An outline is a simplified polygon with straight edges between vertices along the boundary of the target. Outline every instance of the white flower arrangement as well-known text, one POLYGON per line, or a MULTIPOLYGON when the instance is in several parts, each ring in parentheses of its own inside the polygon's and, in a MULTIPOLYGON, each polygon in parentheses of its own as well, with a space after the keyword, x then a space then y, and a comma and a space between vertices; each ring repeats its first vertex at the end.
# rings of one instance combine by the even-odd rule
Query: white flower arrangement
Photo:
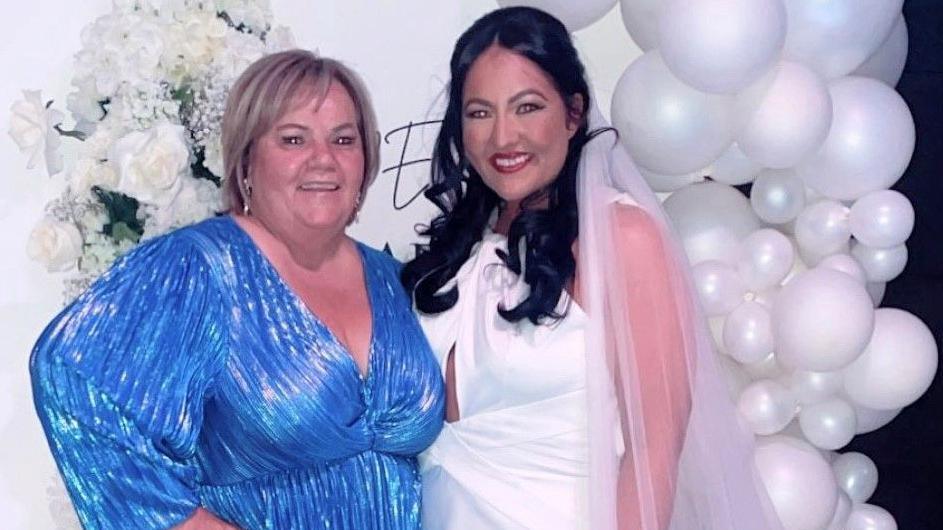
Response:
POLYGON ((166 0, 159 4, 146 0, 113 0, 112 11, 86 26, 81 34, 82 48, 75 56, 75 69, 66 105, 75 123, 71 130, 63 129, 64 113, 43 102, 40 91, 24 91, 24 99, 13 104, 10 133, 19 148, 29 155, 28 169, 44 161, 48 175, 64 174, 64 192, 46 205, 46 216, 31 233, 27 253, 51 271, 73 271, 65 280, 65 298, 70 301, 118 257, 142 240, 200 220, 222 211, 221 119, 229 87, 249 64, 266 54, 292 47, 292 37, 286 27, 273 27, 271 10, 267 0, 166 0), (63 161, 59 150, 62 136, 81 141, 74 160, 63 161))

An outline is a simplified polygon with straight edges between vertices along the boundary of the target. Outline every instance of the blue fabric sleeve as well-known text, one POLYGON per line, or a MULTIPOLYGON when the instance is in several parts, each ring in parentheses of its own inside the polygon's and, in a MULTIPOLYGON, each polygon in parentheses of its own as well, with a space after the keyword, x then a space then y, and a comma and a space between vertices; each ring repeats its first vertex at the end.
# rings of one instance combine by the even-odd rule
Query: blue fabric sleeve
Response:
POLYGON ((212 388, 213 380, 225 361, 227 334, 225 295, 204 254, 191 239, 178 232, 141 245, 122 260, 53 320, 36 343, 30 363, 35 405, 53 454, 85 529, 165 529, 184 521, 199 504, 197 485, 201 474, 194 454, 203 416, 203 405, 212 388))

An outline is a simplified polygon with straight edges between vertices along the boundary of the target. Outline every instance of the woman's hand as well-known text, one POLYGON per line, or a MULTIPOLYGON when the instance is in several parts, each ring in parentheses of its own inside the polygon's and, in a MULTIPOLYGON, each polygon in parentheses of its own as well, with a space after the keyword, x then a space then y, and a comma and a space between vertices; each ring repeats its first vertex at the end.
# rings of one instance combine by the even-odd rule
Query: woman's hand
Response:
POLYGON ((175 526, 173 530, 239 530, 239 528, 229 524, 214 515, 210 512, 201 507, 196 510, 192 516, 179 525, 175 526))

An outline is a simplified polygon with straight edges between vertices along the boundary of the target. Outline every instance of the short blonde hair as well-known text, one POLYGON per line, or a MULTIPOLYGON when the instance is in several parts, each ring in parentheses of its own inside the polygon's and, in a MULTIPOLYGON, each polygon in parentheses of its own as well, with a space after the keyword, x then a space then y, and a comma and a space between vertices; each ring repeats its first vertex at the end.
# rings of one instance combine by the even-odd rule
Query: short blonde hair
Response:
POLYGON ((241 212, 246 198, 245 180, 248 174, 252 149, 256 141, 274 126, 277 120, 287 112, 295 97, 305 90, 313 90, 313 96, 319 100, 324 98, 332 81, 339 82, 348 92, 358 113, 357 127, 362 140, 364 163, 364 172, 361 194, 365 194, 368 187, 375 179, 379 168, 379 135, 375 111, 365 86, 357 74, 337 60, 318 56, 307 50, 293 49, 268 55, 251 64, 234 84, 229 93, 222 121, 222 152, 225 176, 224 187, 229 209, 241 212))

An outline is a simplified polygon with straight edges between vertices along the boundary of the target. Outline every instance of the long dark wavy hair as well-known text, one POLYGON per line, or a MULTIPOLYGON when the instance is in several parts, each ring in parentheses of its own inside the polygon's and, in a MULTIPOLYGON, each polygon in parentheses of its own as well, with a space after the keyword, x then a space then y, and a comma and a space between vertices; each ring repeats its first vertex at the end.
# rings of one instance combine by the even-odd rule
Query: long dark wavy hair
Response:
POLYGON ((480 240, 494 210, 503 203, 466 159, 462 133, 463 90, 468 72, 477 58, 494 44, 519 54, 536 64, 550 77, 570 112, 574 102, 581 102, 581 108, 571 110, 579 113, 582 122, 569 142, 567 155, 559 175, 548 187, 523 200, 520 211, 511 224, 508 236, 508 252, 498 252, 500 258, 515 274, 522 274, 522 247, 525 254, 524 280, 530 288, 529 296, 513 308, 497 307, 503 319, 514 323, 526 318, 535 324, 564 317, 555 310, 565 286, 574 276, 576 264, 571 248, 578 235, 576 176, 582 147, 593 137, 588 131, 586 117, 590 96, 584 68, 565 26, 551 15, 533 8, 511 7, 496 10, 480 18, 458 39, 450 61, 451 78, 445 114, 432 156, 431 184, 424 195, 442 211, 418 234, 428 237, 428 243, 417 245, 416 257, 402 268, 401 281, 421 312, 431 314, 442 312, 454 306, 459 297, 458 286, 438 293, 469 257, 473 247, 480 240), (547 208, 527 208, 544 196, 547 200, 547 208))

